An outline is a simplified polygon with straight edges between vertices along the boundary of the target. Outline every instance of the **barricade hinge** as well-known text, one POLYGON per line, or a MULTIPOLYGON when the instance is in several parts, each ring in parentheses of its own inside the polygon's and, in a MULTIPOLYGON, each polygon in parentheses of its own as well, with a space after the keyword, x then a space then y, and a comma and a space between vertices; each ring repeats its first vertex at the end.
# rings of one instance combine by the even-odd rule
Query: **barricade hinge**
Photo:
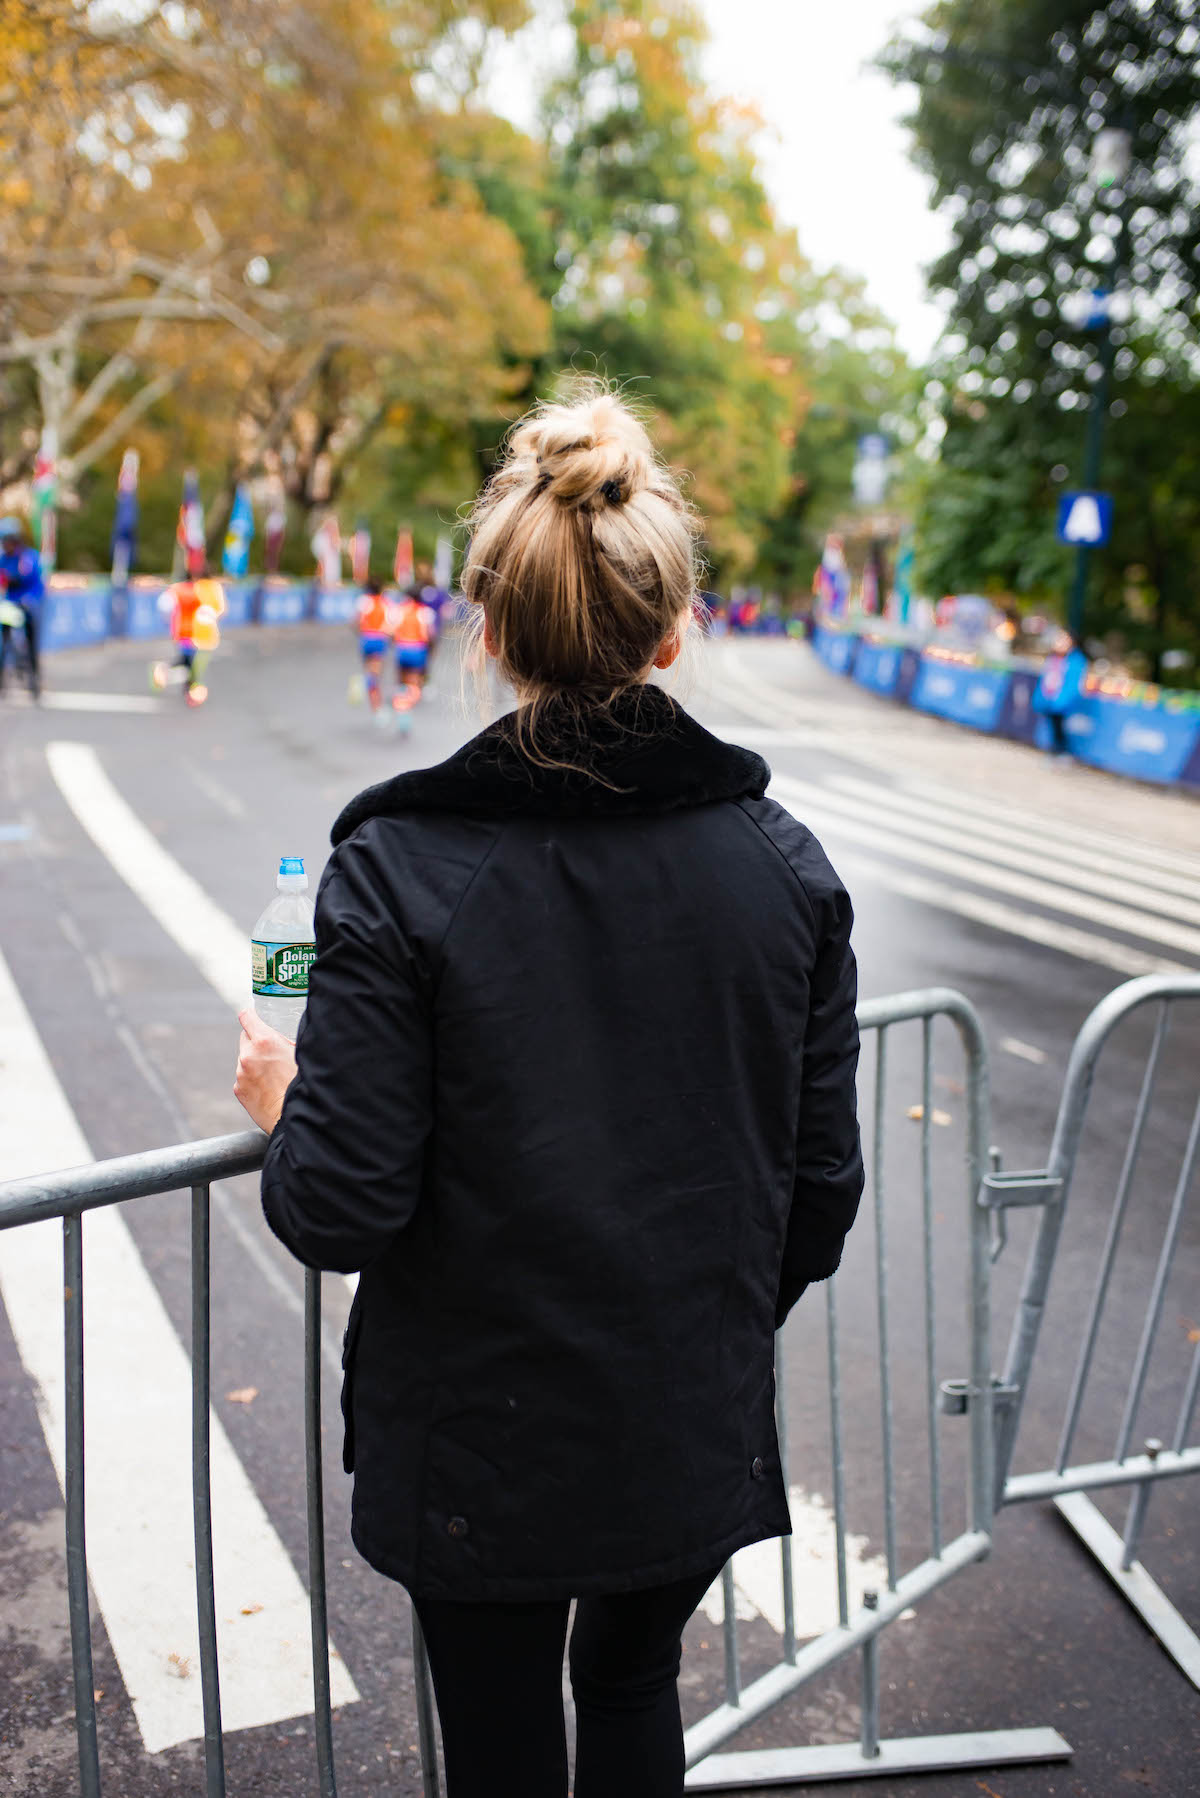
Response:
MULTIPOLYGON (((970 1395, 970 1383, 964 1379, 950 1379, 941 1382, 939 1393, 939 1408, 945 1415, 965 1415, 969 1409, 970 1395)), ((1019 1389, 1014 1385, 1005 1382, 998 1376, 992 1375, 992 1400, 994 1409, 1001 1412, 1010 1409, 1017 1399, 1019 1389)))
POLYGON ((994 1170, 983 1175, 978 1200, 979 1204, 992 1210, 1011 1207, 1044 1205, 1060 1197, 1063 1186, 1062 1177, 1051 1175, 1047 1170, 1007 1171, 994 1170))

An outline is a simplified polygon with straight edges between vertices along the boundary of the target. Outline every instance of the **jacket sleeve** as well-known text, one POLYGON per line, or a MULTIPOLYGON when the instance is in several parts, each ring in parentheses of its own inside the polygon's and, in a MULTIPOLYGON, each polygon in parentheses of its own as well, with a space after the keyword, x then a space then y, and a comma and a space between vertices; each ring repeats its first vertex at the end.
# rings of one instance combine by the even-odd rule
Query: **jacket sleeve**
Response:
POLYGON ((805 1033, 796 1174, 784 1250, 776 1314, 777 1329, 809 1283, 830 1277, 839 1267, 844 1239, 856 1217, 864 1180, 857 1116, 855 1084, 860 1036, 856 1020, 857 970, 850 942, 852 911, 848 896, 840 888, 830 904, 834 917, 822 941, 810 990, 810 1009, 805 1033))
POLYGON ((293 1254, 310 1267, 346 1272, 359 1270, 380 1254, 411 1218, 420 1196, 425 1150, 432 1119, 432 1020, 428 978, 388 900, 387 888, 362 841, 352 839, 335 851, 323 878, 316 906, 316 957, 311 970, 308 1002, 297 1040, 297 1071, 267 1149, 262 1178, 262 1204, 268 1224, 293 1254))

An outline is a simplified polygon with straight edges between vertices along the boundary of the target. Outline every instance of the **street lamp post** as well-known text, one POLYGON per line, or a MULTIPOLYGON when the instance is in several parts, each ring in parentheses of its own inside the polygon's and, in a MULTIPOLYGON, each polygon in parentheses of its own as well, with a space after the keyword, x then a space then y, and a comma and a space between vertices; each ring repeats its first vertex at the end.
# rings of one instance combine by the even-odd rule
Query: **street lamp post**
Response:
MULTIPOLYGON (((1093 388, 1086 435, 1081 485, 1086 492, 1095 490, 1099 481, 1104 430, 1115 352, 1112 330, 1112 300, 1124 260, 1126 220, 1122 203, 1110 289, 1103 303, 1098 323, 1100 372, 1093 388)), ((1093 146, 1092 177, 1095 187, 1104 190, 1118 186, 1127 174, 1131 158, 1131 134, 1124 129, 1106 128, 1098 133, 1093 146)), ((1092 545, 1081 541, 1077 546, 1075 573, 1069 601, 1068 627, 1077 640, 1083 633, 1092 545)))

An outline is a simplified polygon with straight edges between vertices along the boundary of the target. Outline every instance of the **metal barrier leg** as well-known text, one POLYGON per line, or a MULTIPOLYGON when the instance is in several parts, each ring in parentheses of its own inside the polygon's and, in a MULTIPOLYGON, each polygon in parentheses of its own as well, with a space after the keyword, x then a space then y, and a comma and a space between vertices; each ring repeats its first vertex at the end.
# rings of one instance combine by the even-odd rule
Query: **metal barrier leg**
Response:
POLYGON ((739 1647, 737 1633, 736 1596, 731 1562, 726 1564, 722 1571, 723 1615, 723 1637, 726 1704, 734 1709, 739 1705, 741 1690, 739 1647))
POLYGON ((1077 1492, 1055 1499, 1056 1508, 1121 1592, 1192 1684, 1200 1690, 1200 1636, 1192 1629, 1146 1570, 1137 1561, 1125 1566, 1125 1542, 1086 1493, 1077 1492))
POLYGON ((206 1798, 224 1798, 225 1786, 217 1646, 211 1515, 210 1431, 210 1196, 207 1184, 192 1187, 191 1242, 192 1366, 192 1486, 197 1608, 204 1729, 206 1798))
POLYGON ((101 1789, 96 1724, 85 1532, 84 1379, 82 1236, 82 1217, 68 1215, 63 1218, 64 1258, 65 1390, 65 1492, 66 1566, 81 1798, 100 1798, 101 1789))
POLYGON ((843 1628, 848 1624, 849 1608, 845 1520, 845 1480, 840 1379, 840 1357, 837 1319, 836 1278, 826 1282, 827 1347, 829 1379, 831 1453, 839 1623, 843 1628))
POLYGON ((308 1560, 314 1700, 314 1724, 320 1798, 336 1798, 331 1709, 324 1528, 321 1406, 321 1273, 307 1268, 305 1275, 305 1420, 308 1560))
MULTIPOLYGON (((861 1752, 864 1759, 873 1760, 880 1756, 879 1719, 878 1650, 878 1637, 872 1634, 862 1644, 861 1659, 862 1714, 861 1719, 861 1752)), ((875 1611, 878 1605, 878 1594, 874 1591, 865 1591, 863 1595, 864 1609, 875 1611)))
POLYGON ((412 1632, 414 1673, 417 1705, 418 1739, 421 1762, 423 1798, 440 1798, 440 1779, 438 1766, 434 1695, 427 1652, 415 1605, 412 1610, 412 1632))
MULTIPOLYGON (((782 1658, 788 1662, 794 1661, 796 1651, 795 1590, 792 1544, 790 1536, 785 1536, 780 1541, 783 1623, 782 1658)), ((781 1332, 776 1334, 775 1349, 775 1404, 777 1435, 785 1489, 789 1487, 789 1460, 782 1336, 781 1332)))
POLYGON ((872 1180, 875 1230, 875 1265, 881 1419, 881 1443, 884 1498, 884 1532, 888 1589, 895 1591, 898 1565, 894 1452, 894 1433, 889 1332, 884 1169, 887 1063, 887 1027, 881 1026, 878 1031, 876 1062, 872 1180))

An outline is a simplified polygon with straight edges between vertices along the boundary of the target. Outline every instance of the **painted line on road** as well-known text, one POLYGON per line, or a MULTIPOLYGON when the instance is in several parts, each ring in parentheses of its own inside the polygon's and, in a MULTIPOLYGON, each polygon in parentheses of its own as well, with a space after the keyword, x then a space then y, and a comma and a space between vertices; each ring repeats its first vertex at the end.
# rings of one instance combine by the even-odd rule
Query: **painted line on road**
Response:
MULTIPOLYGON (((117 1207, 91 1211, 83 1219, 87 1390, 87 1536, 90 1581, 146 1747, 152 1753, 203 1736, 195 1599, 190 1479, 191 1364, 117 1207)), ((214 1412, 211 1443, 215 1580, 224 1723, 229 1730, 250 1728, 313 1712, 308 1600, 299 1577, 214 1412)), ((4 959, 0 956, 0 1091, 5 1115, 0 1147, 0 1179, 90 1163, 92 1154, 4 959)), ((0 1290, 22 1362, 34 1385, 38 1412, 60 1486, 64 1483, 65 1402, 63 1381, 62 1232, 57 1222, 0 1231, 0 1290)), ((332 1650, 333 1704, 353 1703, 359 1695, 341 1658, 332 1650)))
POLYGON ((846 855, 837 855, 839 871, 852 866, 856 875, 876 882, 885 890, 933 908, 958 915, 994 930, 1127 975, 1196 973, 1195 969, 1035 913, 1027 912, 975 892, 934 881, 891 863, 882 862, 853 849, 846 855))
POLYGON ((1150 942, 1157 942, 1200 959, 1200 931, 1142 911, 1089 896, 1076 889, 1014 872, 967 855, 931 846, 885 827, 848 818, 819 786, 778 775, 769 790, 803 822, 815 815, 823 831, 949 875, 967 879, 997 891, 1075 917, 1080 917, 1150 942))
POLYGON ((243 801, 220 782, 189 762, 187 771, 194 783, 203 794, 229 816, 239 821, 245 820, 248 815, 248 809, 243 801))
POLYGON ((45 748, 51 774, 81 826, 169 937, 186 953, 221 997, 237 1011, 245 1008, 250 999, 250 957, 248 937, 152 835, 115 788, 90 745, 54 740, 45 748))
POLYGON ((83 691, 71 692, 54 690, 42 692, 40 704, 45 709, 88 713, 139 714, 157 714, 163 710, 163 701, 148 695, 134 695, 83 691))
MULTIPOLYGON (((1170 849, 1139 838, 1084 826, 1058 814, 1033 815, 987 796, 977 796, 915 775, 903 774, 900 778, 901 791, 929 799, 943 809, 972 819, 982 813, 987 819, 1016 826, 1030 833, 1046 837, 1059 846, 1066 844, 1104 853, 1124 864, 1135 860, 1142 866, 1182 877, 1185 881, 1200 882, 1200 858, 1182 850, 1170 849)), ((1177 795, 1180 803, 1186 805, 1192 802, 1177 795)), ((1076 763, 1076 768, 1085 769, 1087 764, 1076 763)), ((1122 777, 1106 775, 1111 781, 1122 777)), ((1100 775, 1106 771, 1090 770, 1100 775)))
MULTIPOLYGON (((163 710, 163 701, 148 695, 134 695, 86 691, 43 690, 37 701, 28 695, 24 695, 24 710, 51 710, 82 713, 139 714, 157 714, 163 710)), ((7 708, 21 703, 21 697, 14 695, 6 701, 7 708)))
MULTIPOLYGON (((90 745, 55 740, 46 747, 51 774, 82 827, 130 889, 225 1002, 237 1012, 249 1005, 249 938, 147 829, 113 784, 90 745)), ((357 1276, 342 1276, 351 1295, 357 1290, 357 1276)))
POLYGON ((1021 849, 988 841, 966 820, 952 818, 940 824, 926 817, 896 816, 903 808, 890 788, 877 788, 869 798, 846 794, 837 781, 808 786, 815 800, 832 805, 841 815, 905 832, 905 840, 915 840, 969 853, 972 858, 1040 878, 1049 877, 1078 892, 1083 892, 1148 909, 1151 916, 1169 917, 1200 926, 1200 905, 1194 896, 1188 900, 1139 885, 1132 876, 1127 879, 1113 873, 1111 864, 1106 872, 1098 873, 1077 865, 1069 849, 1059 854, 1035 845, 1021 849))
POLYGON ((821 786, 884 808, 890 814, 914 818, 917 828, 929 820, 939 824, 951 823, 960 839, 1012 846, 1038 857, 1038 865, 1049 871, 1062 866, 1073 879, 1083 879, 1079 870, 1094 870, 1110 879, 1115 868, 1130 869, 1127 884, 1138 890, 1139 901, 1182 918, 1200 919, 1200 874, 1168 873, 1139 861, 1137 841, 1124 842, 1120 851, 1087 849, 1065 841, 1053 823, 1031 819, 1022 825, 990 822, 986 800, 972 801, 959 813, 942 800, 920 799, 903 788, 847 776, 823 776, 821 786), (1163 896, 1174 895, 1175 904, 1163 896))
POLYGON ((1047 1052, 1038 1047, 1011 1036, 1006 1036, 1000 1039, 1000 1048, 1006 1053, 1035 1065, 1042 1065, 1048 1060, 1047 1052))
MULTIPOLYGON (((795 725, 814 729, 822 747, 849 760, 896 772, 896 746, 892 742, 874 749, 857 734, 865 726, 870 737, 894 731, 901 718, 916 727, 943 723, 936 715, 879 704, 859 705, 850 696, 840 709, 821 702, 811 706, 804 698, 749 672, 737 651, 726 649, 721 658, 723 683, 735 705, 768 726, 795 725)), ((1124 865, 1134 859, 1145 866, 1200 881, 1200 855, 1165 848, 1138 838, 1126 837, 1055 816, 1050 820, 917 774, 901 776, 901 789, 973 819, 982 813, 990 819, 1046 834, 1059 846, 1067 842, 1090 850, 1105 850, 1124 865)), ((979 741, 1015 751, 1029 747, 1006 738, 981 737, 979 741)))
MULTIPOLYGON (((822 1496, 792 1485, 788 1494, 792 1525, 792 1562, 797 1636, 803 1640, 836 1628, 839 1620, 836 1531, 832 1509, 822 1496)), ((762 1618, 781 1636, 785 1627, 779 1541, 769 1539, 737 1552, 732 1561, 737 1616, 743 1620, 762 1618)), ((868 1537, 847 1532, 845 1540, 848 1597, 852 1611, 860 1607, 865 1590, 887 1587, 887 1569, 883 1557, 869 1553, 868 1537)), ((719 1578, 703 1597, 699 1608, 715 1625, 724 1621, 724 1591, 719 1578)))

